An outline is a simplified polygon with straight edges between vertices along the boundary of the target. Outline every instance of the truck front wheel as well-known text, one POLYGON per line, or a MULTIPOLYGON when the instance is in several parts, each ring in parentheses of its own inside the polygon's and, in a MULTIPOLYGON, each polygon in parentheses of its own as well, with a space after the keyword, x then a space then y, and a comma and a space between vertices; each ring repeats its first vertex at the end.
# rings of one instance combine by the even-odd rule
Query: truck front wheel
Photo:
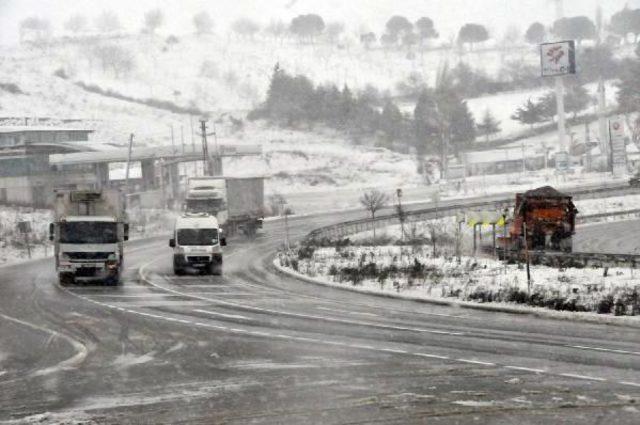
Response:
POLYGON ((222 262, 213 261, 210 265, 209 268, 209 274, 214 275, 218 276, 222 275, 222 262))
POLYGON ((74 275, 70 273, 59 273, 58 278, 59 278, 59 282, 61 286, 66 286, 71 285, 76 282, 75 281, 74 275))

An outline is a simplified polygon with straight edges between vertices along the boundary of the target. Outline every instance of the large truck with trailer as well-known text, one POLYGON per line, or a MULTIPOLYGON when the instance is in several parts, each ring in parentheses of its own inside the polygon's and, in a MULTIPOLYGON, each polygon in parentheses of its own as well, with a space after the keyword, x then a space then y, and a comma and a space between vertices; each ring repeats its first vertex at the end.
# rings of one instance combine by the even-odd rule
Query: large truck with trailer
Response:
POLYGON ((254 237, 258 229, 262 228, 264 216, 264 177, 195 177, 188 180, 185 201, 185 211, 189 213, 205 213, 216 217, 221 228, 229 236, 241 232, 250 237, 254 237))
POLYGON ((222 275, 223 256, 222 247, 226 245, 226 239, 221 230, 217 218, 206 213, 187 213, 176 218, 173 233, 168 245, 173 249, 173 266, 174 274, 181 275, 188 271, 196 271, 216 275, 222 275))
POLYGON ((101 280, 106 283, 115 285, 119 283, 124 263, 124 242, 128 240, 129 227, 125 207, 124 195, 118 189, 103 189, 101 190, 55 190, 54 195, 54 221, 49 228, 49 239, 54 242, 55 267, 61 285, 71 284, 79 280, 101 280))
POLYGON ((516 194, 514 216, 509 229, 509 236, 508 241, 511 251, 531 250, 572 252, 573 247, 572 241, 575 230, 576 216, 578 212, 570 195, 563 194, 550 186, 547 186, 516 194))

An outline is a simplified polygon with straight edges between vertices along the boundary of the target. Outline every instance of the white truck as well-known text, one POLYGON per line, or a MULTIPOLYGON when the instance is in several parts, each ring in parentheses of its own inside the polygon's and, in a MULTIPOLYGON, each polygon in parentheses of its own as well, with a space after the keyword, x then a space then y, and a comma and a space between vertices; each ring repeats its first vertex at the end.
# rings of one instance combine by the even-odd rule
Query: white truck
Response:
POLYGON ((256 177, 232 178, 228 177, 197 177, 188 179, 188 186, 185 201, 185 210, 189 213, 205 213, 217 217, 220 226, 227 235, 232 235, 240 231, 251 237, 255 236, 257 229, 262 228, 264 213, 264 177, 256 177))
POLYGON ((119 190, 113 189, 96 190, 56 190, 54 194, 54 221, 49 228, 49 239, 54 242, 55 266, 61 285, 71 284, 78 280, 89 280, 100 279, 106 283, 115 285, 119 283, 124 261, 124 242, 128 240, 128 225, 123 195, 119 190))
POLYGON ((223 258, 222 247, 226 245, 226 240, 215 217, 205 213, 187 213, 176 218, 173 235, 168 244, 173 250, 173 264, 174 274, 181 275, 190 270, 216 275, 221 275, 223 258))

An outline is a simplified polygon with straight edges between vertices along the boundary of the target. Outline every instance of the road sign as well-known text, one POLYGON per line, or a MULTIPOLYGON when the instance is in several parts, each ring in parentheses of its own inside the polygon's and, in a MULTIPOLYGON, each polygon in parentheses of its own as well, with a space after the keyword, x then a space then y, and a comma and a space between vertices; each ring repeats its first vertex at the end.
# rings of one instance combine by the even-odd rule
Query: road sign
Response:
POLYGON ((626 135, 625 132, 624 121, 624 117, 616 117, 611 119, 610 120, 610 130, 612 139, 616 138, 620 138, 624 139, 626 135))
POLYGON ((573 40, 564 41, 540 44, 541 62, 541 76, 546 77, 561 76, 576 73, 575 44, 573 40))
POLYGON ((569 155, 567 152, 561 151, 562 152, 557 152, 555 155, 555 163, 556 171, 563 173, 568 171, 570 166, 569 161, 569 155))
POLYGON ((626 137, 623 117, 617 117, 610 119, 609 124, 611 151, 611 156, 612 170, 614 177, 621 177, 625 175, 627 171, 626 141, 626 137))
POLYGON ((30 232, 31 230, 31 223, 28 221, 19 221, 17 224, 18 230, 20 233, 25 234, 30 232))

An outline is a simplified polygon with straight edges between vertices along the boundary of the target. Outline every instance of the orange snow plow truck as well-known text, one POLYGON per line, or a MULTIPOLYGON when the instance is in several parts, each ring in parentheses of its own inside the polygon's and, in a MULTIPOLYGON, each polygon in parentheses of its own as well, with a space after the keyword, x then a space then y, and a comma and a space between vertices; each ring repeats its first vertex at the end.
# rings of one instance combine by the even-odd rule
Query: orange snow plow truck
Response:
POLYGON ((578 212, 569 195, 564 194, 549 186, 539 188, 516 194, 516 200, 513 219, 509 228, 509 236, 504 246, 513 251, 521 251, 525 246, 531 250, 572 252, 572 239, 575 232, 575 219, 578 212))

